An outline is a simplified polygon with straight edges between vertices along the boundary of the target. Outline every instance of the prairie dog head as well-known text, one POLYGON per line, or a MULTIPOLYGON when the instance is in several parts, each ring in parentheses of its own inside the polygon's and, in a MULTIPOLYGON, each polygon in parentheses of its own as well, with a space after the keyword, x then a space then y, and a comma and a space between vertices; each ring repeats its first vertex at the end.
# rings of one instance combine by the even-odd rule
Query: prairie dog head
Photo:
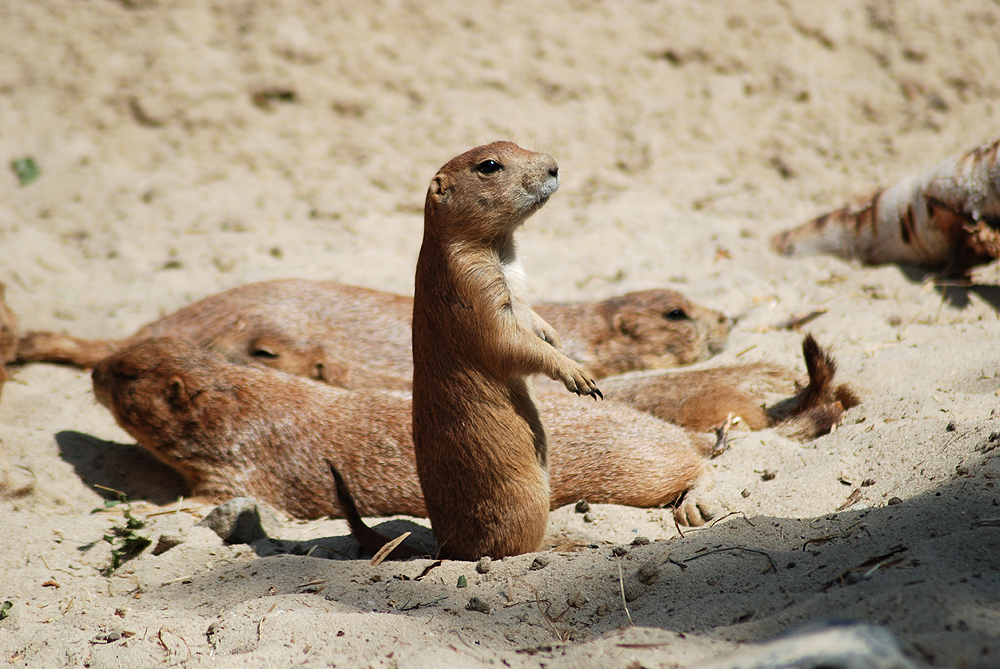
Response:
POLYGON ((92 372, 94 391, 99 402, 111 411, 119 425, 145 446, 177 441, 186 425, 211 418, 203 415, 207 396, 211 395, 210 410, 224 412, 228 409, 226 400, 233 393, 215 392, 225 387, 225 382, 218 373, 224 364, 221 358, 183 339, 166 337, 145 340, 97 363, 92 372))
POLYGON ((236 364, 268 367, 288 373, 338 386, 346 386, 348 374, 347 365, 330 357, 323 346, 310 341, 308 337, 290 334, 281 328, 267 327, 257 327, 249 329, 232 331, 213 340, 208 348, 231 362, 236 364))
POLYGON ((648 290, 634 292, 602 302, 614 338, 632 352, 642 366, 637 368, 655 369, 689 364, 709 357, 721 351, 727 341, 732 321, 723 314, 693 303, 677 292, 668 290, 648 290))
POLYGON ((431 181, 425 203, 425 227, 444 238, 458 242, 487 242, 508 236, 531 215, 543 205, 559 186, 558 164, 551 156, 526 150, 510 142, 501 141, 473 149, 454 158, 443 166, 431 181))

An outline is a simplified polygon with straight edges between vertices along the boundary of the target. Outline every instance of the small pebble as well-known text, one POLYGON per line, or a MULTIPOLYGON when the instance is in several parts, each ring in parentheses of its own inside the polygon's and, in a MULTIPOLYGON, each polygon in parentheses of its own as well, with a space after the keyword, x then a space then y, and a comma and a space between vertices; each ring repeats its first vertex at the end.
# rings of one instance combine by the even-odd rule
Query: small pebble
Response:
POLYGON ((648 545, 651 543, 649 539, 645 537, 641 536, 636 536, 633 540, 630 545, 635 546, 643 546, 648 545))
POLYGON ((198 525, 208 527, 213 530, 227 543, 252 543, 261 539, 271 537, 279 533, 281 529, 281 521, 274 512, 260 504, 255 499, 242 497, 233 499, 214 508, 198 525))
POLYGON ((585 500, 581 500, 576 503, 575 508, 576 513, 586 513, 590 511, 590 507, 589 503, 585 500))
POLYGON ((612 554, 618 557, 624 556, 628 554, 628 549, 623 546, 615 546, 612 550, 612 554))
POLYGON ((596 522, 596 518, 593 514, 589 513, 586 513, 583 518, 584 522, 591 523, 592 523, 596 522))
POLYGON ((898 497, 893 497, 888 500, 888 505, 897 505, 902 503, 902 500, 898 497))
POLYGON ((476 567, 476 571, 481 574, 487 574, 491 569, 491 558, 487 556, 488 557, 482 557, 477 563, 476 567))
POLYGON ((538 570, 542 569, 550 564, 551 560, 549 557, 540 555, 535 558, 529 568, 531 571, 538 570))
POLYGON ((475 611, 488 614, 491 611, 489 603, 479 597, 473 596, 470 599, 465 608, 471 611, 475 611))
POLYGON ((154 555, 159 555, 183 543, 186 538, 183 534, 171 534, 165 533, 160 535, 159 539, 151 554, 154 555))
POLYGON ((636 600, 643 594, 644 590, 642 586, 638 583, 633 581, 624 584, 624 597, 627 602, 631 602, 636 600))
POLYGON ((776 478, 778 472, 770 470, 764 470, 761 476, 761 481, 770 481, 776 478))
POLYGON ((638 571, 638 579, 643 583, 648 585, 658 580, 660 573, 659 566, 655 563, 648 563, 641 566, 638 571))

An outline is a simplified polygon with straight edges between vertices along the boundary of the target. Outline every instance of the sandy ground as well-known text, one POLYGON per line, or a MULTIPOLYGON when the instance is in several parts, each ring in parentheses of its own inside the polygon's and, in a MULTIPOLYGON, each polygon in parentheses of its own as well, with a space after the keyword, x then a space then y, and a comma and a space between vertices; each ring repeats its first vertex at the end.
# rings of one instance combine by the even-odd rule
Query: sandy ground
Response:
POLYGON ((284 522, 278 543, 229 546, 195 523, 208 509, 182 500, 180 482, 139 451, 93 399, 88 374, 45 364, 13 369, 0 403, 0 603, 13 602, 0 626, 0 657, 18 666, 372 666, 689 667, 815 621, 856 620, 888 627, 915 663, 946 667, 1000 666, 1000 465, 998 267, 982 270, 980 287, 934 287, 920 271, 896 267, 866 268, 828 257, 781 259, 767 249, 769 235, 999 134, 1000 6, 988 0, 701 2, 562 0, 538 3, 131 0, 0 2, 0 278, 24 327, 118 337, 195 299, 244 282, 290 276, 332 279, 400 292, 411 291, 425 186, 440 164, 470 147, 500 138, 550 153, 559 161, 564 185, 519 238, 534 298, 600 298, 633 289, 667 286, 739 317, 728 350, 709 363, 768 361, 800 368, 800 333, 769 329, 789 317, 825 309, 807 328, 836 352, 842 374, 865 398, 835 433, 803 445, 768 431, 739 435, 714 465, 719 500, 730 514, 711 527, 678 535, 668 511, 597 506, 591 523, 568 507, 551 514, 551 544, 583 543, 574 551, 509 558, 480 575, 471 563, 419 561, 372 566, 357 557, 342 521, 284 522), (105 578, 111 555, 102 535, 125 522, 121 506, 97 512, 106 494, 96 484, 126 491, 149 534, 184 540, 156 556, 149 550, 105 578), (30 155, 42 170, 38 180, 22 187, 7 164, 30 155), (472 596, 489 604, 489 614, 464 608, 472 596))

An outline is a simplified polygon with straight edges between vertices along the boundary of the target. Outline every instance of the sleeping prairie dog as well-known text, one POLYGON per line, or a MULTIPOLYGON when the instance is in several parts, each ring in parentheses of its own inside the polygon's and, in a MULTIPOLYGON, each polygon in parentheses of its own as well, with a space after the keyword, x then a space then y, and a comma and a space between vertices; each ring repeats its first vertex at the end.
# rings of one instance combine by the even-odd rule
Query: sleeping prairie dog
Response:
MULTIPOLYGON (((402 514, 427 516, 413 452, 410 395, 399 391, 348 391, 269 369, 233 364, 185 339, 153 338, 99 361, 92 374, 95 395, 112 413, 120 426, 154 457, 185 475, 190 494, 215 503, 237 496, 250 496, 300 519, 343 515, 329 470, 331 464, 346 480, 360 513, 367 516, 402 514)), ((681 500, 674 514, 681 523, 701 525, 709 515, 707 500, 698 496, 710 485, 704 455, 710 451, 713 441, 611 401, 583 408, 578 399, 563 394, 543 397, 538 405, 550 429, 552 509, 578 500, 645 507, 661 506, 681 500)))
POLYGON ((429 517, 443 555, 459 559, 496 558, 538 550, 543 541, 549 509, 548 447, 545 433, 528 377, 541 373, 563 383, 569 391, 598 398, 601 394, 588 371, 561 351, 558 335, 530 306, 525 295, 524 277, 515 249, 513 234, 559 187, 558 165, 550 156, 525 150, 510 142, 497 142, 468 151, 446 163, 432 180, 425 199, 423 239, 417 262, 412 327, 413 361, 413 432, 417 468, 429 517))
MULTIPOLYGON (((413 301, 411 297, 330 281, 282 279, 239 286, 203 299, 147 325, 125 340, 86 340, 55 332, 30 331, 21 336, 16 358, 18 362, 56 362, 89 368, 102 358, 149 337, 183 337, 220 354, 233 362, 271 367, 350 389, 371 388, 410 389, 412 377, 411 324, 413 301)), ((725 315, 692 302, 674 290, 656 289, 633 292, 600 301, 537 304, 536 311, 560 332, 566 352, 598 377, 636 370, 672 367, 697 362, 719 352, 726 342, 732 322, 725 315)))

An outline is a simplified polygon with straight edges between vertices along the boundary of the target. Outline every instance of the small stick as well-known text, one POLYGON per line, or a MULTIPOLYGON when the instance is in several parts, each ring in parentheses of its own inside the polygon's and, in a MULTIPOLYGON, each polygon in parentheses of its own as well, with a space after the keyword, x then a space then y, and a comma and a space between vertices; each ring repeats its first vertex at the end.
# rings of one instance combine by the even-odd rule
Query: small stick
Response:
MULTIPOLYGON (((681 529, 678 521, 675 515, 672 514, 674 522, 675 527, 680 537, 684 539, 685 535, 681 529)), ((673 507, 676 508, 676 503, 673 507)), ((680 501, 678 499, 678 504, 680 501)))
POLYGON ((804 315, 793 316, 786 320, 772 326, 766 329, 773 330, 792 330, 797 329, 824 314, 829 310, 824 308, 816 310, 804 315))
POLYGON ((727 442, 729 431, 731 427, 741 421, 742 417, 729 413, 723 424, 714 431, 716 431, 717 441, 709 457, 714 458, 726 451, 729 447, 727 442))
POLYGON ((720 548, 707 551, 684 560, 684 562, 689 562, 711 554, 736 550, 741 550, 764 555, 769 560, 770 566, 773 570, 777 571, 773 558, 767 553, 760 550, 745 547, 733 546, 735 547, 720 548))
POLYGON ((405 532, 405 533, 386 543, 374 556, 371 561, 371 566, 377 566, 383 562, 390 553, 412 533, 410 532, 405 532))
POLYGON ((620 590, 624 609, 631 626, 636 626, 630 615, 625 596, 623 580, 623 573, 622 571, 620 557, 616 555, 616 560, 618 565, 620 590))

